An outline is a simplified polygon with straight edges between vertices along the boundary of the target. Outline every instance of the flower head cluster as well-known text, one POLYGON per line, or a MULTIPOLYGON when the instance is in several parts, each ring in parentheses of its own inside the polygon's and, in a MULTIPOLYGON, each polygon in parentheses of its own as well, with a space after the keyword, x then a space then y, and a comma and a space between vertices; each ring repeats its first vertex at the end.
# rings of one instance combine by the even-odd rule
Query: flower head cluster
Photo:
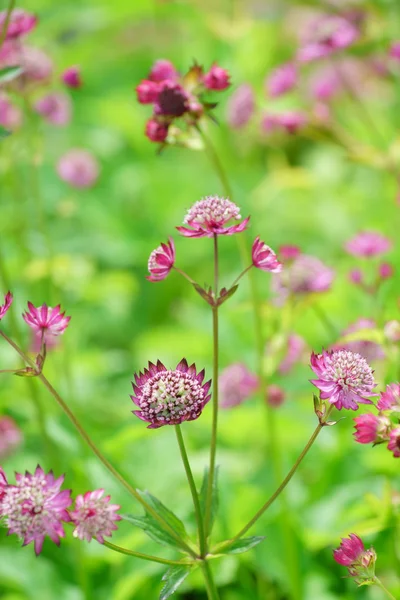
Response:
POLYGON ((249 221, 248 217, 236 225, 226 227, 227 223, 232 220, 240 221, 241 217, 239 207, 228 199, 215 196, 209 196, 195 203, 189 210, 183 222, 190 227, 177 227, 177 230, 186 237, 198 238, 203 237, 212 237, 215 235, 232 235, 244 231, 249 221))
POLYGON ((75 526, 73 535, 83 540, 91 541, 94 537, 99 543, 104 543, 104 536, 112 536, 112 531, 117 529, 115 522, 121 520, 121 516, 115 513, 121 506, 114 504, 110 504, 110 495, 103 496, 105 490, 99 489, 77 496, 75 503, 75 509, 70 512, 71 519, 75 526))
POLYGON ((69 323, 71 317, 66 317, 64 312, 62 313, 59 305, 54 308, 49 307, 45 304, 39 307, 35 307, 31 302, 28 302, 28 310, 23 315, 24 320, 35 333, 41 336, 45 343, 48 336, 57 336, 63 334, 69 323))
POLYGON ((334 276, 334 271, 316 257, 304 254, 298 254, 291 260, 284 262, 284 271, 272 279, 272 289, 276 293, 278 302, 283 303, 290 294, 299 295, 326 291, 330 289, 334 276))
POLYGON ((160 281, 166 278, 174 265, 175 259, 175 248, 173 240, 170 236, 168 241, 166 244, 162 243, 161 245, 151 252, 148 262, 148 268, 150 275, 146 278, 150 281, 155 282, 160 281))
POLYGON ((148 429, 155 429, 167 425, 174 425, 197 419, 200 415, 204 407, 209 401, 211 397, 209 393, 211 381, 203 383, 205 373, 203 369, 198 374, 194 363, 190 367, 185 359, 181 359, 175 370, 168 370, 159 360, 155 366, 151 361, 143 373, 136 374, 133 384, 134 395, 130 397, 139 409, 132 412, 141 419, 149 423, 148 429))
POLYGON ((325 351, 321 354, 312 353, 311 358, 311 368, 319 378, 310 381, 320 390, 320 396, 321 400, 327 400, 339 410, 343 408, 347 409, 358 410, 358 403, 373 404, 369 397, 374 395, 373 390, 376 386, 371 368, 363 357, 356 353, 351 352, 347 350, 338 350, 336 351, 325 351))
POLYGON ((219 377, 220 403, 222 408, 231 408, 241 404, 255 392, 259 385, 258 377, 251 372, 243 363, 234 363, 225 368, 221 373, 219 377))
POLYGON ((389 239, 379 233, 370 231, 365 231, 358 234, 345 244, 345 249, 350 254, 359 257, 369 258, 374 257, 389 251, 391 247, 391 243, 389 239))
POLYGON ((373 580, 375 572, 376 553, 373 548, 366 550, 362 540, 355 534, 350 534, 348 538, 342 538, 341 543, 338 549, 334 550, 333 555, 334 559, 337 563, 347 567, 350 576, 354 578, 357 584, 361 584, 367 581, 373 580))
POLYGON ((153 66, 147 79, 141 81, 136 89, 138 101, 142 104, 153 104, 153 114, 146 124, 146 135, 152 142, 165 143, 171 127, 180 117, 187 127, 195 124, 202 115, 210 111, 216 105, 205 102, 204 93, 208 90, 220 91, 226 89, 230 85, 228 72, 214 63, 208 72, 204 72, 203 68, 196 64, 191 68, 185 76, 181 77, 170 61, 159 60, 153 66))
POLYGON ((301 62, 309 62, 324 58, 353 44, 359 38, 359 31, 355 24, 343 16, 335 15, 324 15, 311 23, 303 41, 302 45, 297 54, 297 59, 301 62))

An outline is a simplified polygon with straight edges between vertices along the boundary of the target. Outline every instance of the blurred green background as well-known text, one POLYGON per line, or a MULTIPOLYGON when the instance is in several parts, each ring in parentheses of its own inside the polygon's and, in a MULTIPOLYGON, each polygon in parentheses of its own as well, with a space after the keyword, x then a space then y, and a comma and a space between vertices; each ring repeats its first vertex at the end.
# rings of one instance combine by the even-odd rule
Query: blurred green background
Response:
MULTIPOLYGON (((339 332, 361 316, 378 319, 378 326, 398 316, 398 274, 383 285, 378 295, 370 297, 348 283, 347 272, 359 263, 344 253, 343 244, 361 229, 376 229, 397 242, 399 223, 396 179, 380 168, 380 143, 360 119, 350 99, 342 96, 333 109, 343 128, 376 150, 356 160, 331 140, 302 136, 271 145, 259 133, 259 111, 247 128, 233 132, 225 123, 228 96, 244 81, 255 87, 258 111, 270 105, 263 91, 267 72, 293 56, 296 2, 205 2, 89 1, 57 3, 51 0, 31 0, 20 5, 39 14, 40 22, 28 41, 50 53, 55 63, 54 90, 62 87, 56 75, 72 64, 80 64, 84 86, 72 92, 73 118, 69 127, 57 128, 33 119, 0 145, 1 203, 0 233, 1 289, 11 289, 16 298, 3 327, 29 348, 29 333, 20 315, 28 299, 36 305, 60 303, 72 319, 59 347, 48 356, 45 372, 105 453, 140 489, 148 489, 195 529, 191 501, 173 432, 167 427, 152 432, 129 412, 132 374, 158 358, 171 368, 184 356, 212 375, 211 313, 187 283, 174 273, 163 283, 151 284, 145 278, 149 253, 181 224, 186 210, 203 195, 224 194, 205 152, 170 147, 160 155, 143 134, 150 107, 137 105, 134 89, 157 58, 168 58, 184 73, 195 59, 207 69, 214 60, 231 72, 232 87, 218 96, 217 126, 210 122, 207 129, 227 170, 242 215, 252 214, 248 242, 258 234, 275 250, 282 244, 294 243, 336 269, 334 289, 317 300, 339 332), (59 157, 72 146, 90 149, 102 165, 99 180, 91 190, 74 190, 58 178, 54 166, 59 157), (32 156, 41 158, 33 174, 32 156)), ((374 588, 357 588, 331 557, 342 536, 355 531, 378 550, 378 574, 399 596, 399 524, 393 499, 399 488, 398 463, 387 450, 354 444, 351 414, 336 426, 324 430, 287 490, 286 505, 277 501, 251 532, 267 539, 250 553, 217 561, 213 565, 222 600, 326 600, 358 598, 381 600, 383 594, 374 588), (292 543, 284 539, 288 527, 292 543)), ((117 555, 93 541, 90 545, 67 537, 58 550, 48 541, 40 558, 2 530, 0 537, 0 595, 3 600, 104 600, 157 599, 164 567, 117 555)), ((37 464, 66 476, 66 486, 78 493, 103 486, 126 512, 141 514, 141 510, 99 464, 39 382, 2 375, 0 413, 12 416, 23 430, 24 444, 1 464, 7 472, 33 470, 37 464), (32 397, 36 397, 45 414, 45 440, 32 397)), ((221 412, 219 447, 221 502, 215 540, 236 533, 275 488, 263 399, 255 397, 239 407, 221 412)), ((286 402, 275 412, 283 474, 290 468, 315 426, 309 368, 305 363, 285 377, 271 377, 286 390, 286 402)), ((221 309, 221 367, 240 360, 256 371, 256 350, 248 282, 244 280, 235 296, 221 309)), ((356 3, 369 12, 368 51, 385 52, 389 40, 400 38, 398 3, 382 1, 356 3)), ((187 240, 176 235, 177 264, 201 283, 212 280, 212 247, 209 240, 187 240)), ((366 101, 389 147, 395 143, 400 116, 395 85, 391 82, 366 101)), ((209 406, 200 419, 183 427, 196 481, 200 482, 208 457, 211 411, 209 406)), ((291 326, 316 352, 336 341, 309 303, 302 303, 291 326)), ((139 551, 174 557, 124 521, 111 541, 139 551)), ((270 275, 255 273, 269 337, 282 329, 283 316, 270 302, 270 275)), ((222 283, 228 284, 238 275, 239 261, 235 238, 221 239, 222 283)), ((180 589, 176 596, 186 600, 204 600, 203 580, 197 572, 180 589)), ((395 364, 376 367, 380 389, 395 376, 395 364)), ((2 343, 0 350, 2 368, 17 366, 16 356, 2 343)), ((294 94, 275 105, 308 108, 303 96, 294 94)), ((388 259, 398 266, 399 249, 396 243, 388 259)))

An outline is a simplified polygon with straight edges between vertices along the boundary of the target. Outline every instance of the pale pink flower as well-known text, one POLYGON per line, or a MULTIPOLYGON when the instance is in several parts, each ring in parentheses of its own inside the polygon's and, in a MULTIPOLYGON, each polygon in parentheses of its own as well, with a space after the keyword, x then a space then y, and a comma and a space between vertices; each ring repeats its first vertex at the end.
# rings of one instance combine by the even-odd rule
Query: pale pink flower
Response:
POLYGON ((261 241, 259 235, 253 243, 252 248, 252 262, 253 266, 267 272, 275 273, 279 273, 282 269, 282 265, 277 258, 276 254, 274 252, 268 245, 261 241))
POLYGON ((80 67, 75 65, 67 68, 62 74, 61 79, 68 87, 73 88, 80 88, 82 85, 82 80, 81 76, 80 67))
POLYGON ((168 123, 160 122, 155 119, 149 119, 146 124, 145 133, 150 141, 157 142, 164 142, 168 135, 168 123))
POLYGON ((353 577, 358 584, 369 580, 373 580, 375 571, 376 553, 373 548, 366 550, 362 540, 355 534, 350 534, 348 538, 342 538, 340 547, 333 552, 334 559, 337 563, 347 567, 350 576, 353 577))
POLYGON ((57 165, 57 172, 61 179, 76 188, 88 188, 93 186, 96 182, 99 176, 100 168, 96 158, 89 151, 82 149, 71 149, 60 158, 57 165))
POLYGON ((270 97, 277 97, 282 95, 294 88, 297 82, 297 71, 295 65, 291 61, 276 68, 268 77, 266 81, 266 86, 267 92, 270 97))
POLYGON ((299 111, 286 111, 288 112, 272 114, 274 113, 265 114, 262 121, 262 131, 268 134, 279 131, 283 131, 289 134, 294 135, 307 124, 307 117, 299 111))
POLYGON ((267 387, 266 394, 266 400, 269 405, 273 407, 278 407, 282 405, 285 399, 285 393, 283 389, 279 386, 274 384, 272 384, 267 387))
POLYGON ((205 237, 212 237, 215 235, 231 235, 245 231, 250 217, 248 217, 238 224, 228 227, 224 227, 230 220, 241 220, 240 208, 228 199, 215 196, 208 196, 196 203, 189 209, 183 223, 189 225, 192 229, 185 227, 177 227, 177 230, 186 237, 192 237, 196 238, 205 237))
POLYGON ((377 403, 378 410, 383 411, 389 410, 391 411, 400 412, 400 383, 392 383, 387 386, 385 391, 380 393, 380 397, 377 403))
POLYGON ((136 88, 137 98, 139 103, 144 104, 151 104, 157 101, 160 88, 159 83, 149 80, 142 80, 136 88))
POLYGON ((220 406, 223 408, 231 408, 239 405, 247 399, 258 389, 259 383, 258 377, 254 374, 242 363, 234 363, 223 369, 219 377, 220 406))
POLYGON ((355 256, 364 257, 373 257, 388 252, 391 248, 391 243, 389 239, 379 233, 371 231, 365 231, 358 234, 348 242, 345 244, 345 248, 348 253, 355 256))
POLYGON ((135 379, 132 383, 134 394, 131 398, 139 409, 132 412, 141 419, 149 423, 148 429, 155 429, 167 425, 174 425, 197 419, 201 414, 203 409, 212 397, 209 393, 211 381, 203 383, 205 373, 204 369, 198 373, 195 364, 189 366, 186 359, 182 359, 175 370, 169 370, 158 360, 156 365, 149 362, 148 369, 144 369, 144 373, 135 374, 135 379))
POLYGON ((217 90, 219 91, 224 90, 230 86, 230 76, 227 70, 220 67, 216 64, 214 64, 207 73, 203 74, 203 82, 206 88, 212 90, 217 90))
POLYGON ((395 427, 390 433, 390 437, 388 445, 388 449, 392 452, 394 457, 400 457, 400 427, 395 427))
POLYGON ((400 61, 400 41, 394 41, 390 47, 389 51, 389 55, 390 57, 396 59, 394 60, 400 61))
POLYGON ((376 386, 371 368, 363 357, 358 354, 345 350, 339 350, 335 351, 325 351, 321 354, 312 353, 311 358, 311 368, 317 374, 318 378, 310 381, 320 390, 320 399, 327 400, 339 410, 343 408, 347 409, 358 410, 358 403, 371 404, 373 402, 367 398, 374 395, 373 390, 376 386))
POLYGON ((289 334, 287 342, 287 351, 284 357, 278 367, 279 374, 286 374, 290 372, 295 364, 300 361, 303 356, 304 352, 306 348, 306 343, 304 339, 300 336, 294 333, 289 334))
POLYGON ((21 126, 22 122, 22 112, 19 107, 13 104, 5 94, 0 94, 0 124, 7 129, 14 130, 21 126))
POLYGON ((287 261, 297 258, 300 254, 301 252, 299 247, 295 245, 285 244, 287 245, 281 245, 279 248, 279 255, 281 256, 282 260, 287 261))
POLYGON ((154 282, 161 281, 167 277, 173 267, 175 260, 175 248, 173 240, 170 236, 167 245, 163 243, 151 252, 148 262, 148 269, 151 275, 146 277, 148 280, 154 282))
POLYGON ((227 119, 231 128, 240 128, 246 125, 249 121, 254 113, 255 107, 255 100, 253 88, 248 84, 244 83, 236 89, 230 97, 227 104, 227 119))
POLYGON ((42 116, 45 120, 53 125, 60 126, 65 126, 70 122, 72 113, 72 106, 70 97, 62 92, 55 92, 46 95, 37 101, 34 106, 35 111, 42 116))
MULTIPOLYGON (((22 9, 17 8, 12 11, 10 20, 7 27, 6 36, 6 40, 17 38, 27 34, 33 29, 34 29, 37 23, 37 17, 30 13, 28 13, 22 9)), ((6 10, 0 12, 0 31, 4 30, 3 29, 7 14, 6 10)))
POLYGON ((359 38, 359 31, 356 26, 344 17, 335 15, 325 15, 318 18, 310 24, 309 28, 304 38, 303 43, 297 54, 297 59, 301 62, 308 62, 326 57, 353 44, 359 38))
POLYGON ((6 416, 2 416, 0 419, 0 459, 3 458, 15 450, 20 444, 22 440, 22 434, 20 429, 14 420, 10 417, 6 416))
POLYGON ((160 59, 155 62, 150 71, 148 79, 155 82, 160 82, 166 80, 173 80, 178 79, 179 75, 174 66, 169 60, 164 59, 160 59))
POLYGON ((59 545, 61 537, 66 536, 61 522, 69 522, 71 519, 68 513, 67 509, 72 503, 69 490, 61 490, 61 486, 64 480, 64 476, 55 479, 51 471, 46 475, 38 465, 33 475, 27 472, 23 475, 16 473, 16 485, 8 484, 5 488, 3 497, 1 501, 1 513, 5 520, 9 534, 15 534, 23 539, 23 546, 33 542, 36 555, 41 552, 45 536, 50 537, 53 542, 59 545))
POLYGON ((354 418, 356 431, 354 433, 355 440, 359 443, 365 444, 372 443, 376 443, 387 440, 389 439, 389 435, 391 424, 390 420, 386 416, 375 415, 371 413, 365 413, 354 418))
MULTIPOLYGON (((357 340, 349 341, 342 344, 335 344, 332 349, 340 349, 338 348, 349 350, 352 352, 357 353, 364 357, 369 362, 384 359, 385 355, 384 351, 381 345, 373 341, 366 339, 359 339, 357 340)), ((371 319, 361 318, 356 321, 357 322, 351 324, 343 331, 342 336, 346 336, 363 330, 376 329, 377 326, 375 321, 371 319)))
POLYGON ((104 536, 112 536, 112 532, 119 528, 114 524, 122 518, 115 512, 120 509, 119 505, 109 503, 110 499, 109 495, 103 497, 104 489, 100 489, 87 492, 83 495, 78 495, 75 501, 75 509, 70 512, 71 519, 75 526, 73 536, 89 542, 94 538, 100 543, 104 543, 104 536))
POLYGON ((28 302, 28 310, 22 315, 25 321, 33 331, 42 336, 45 343, 47 336, 57 336, 63 334, 69 323, 71 317, 66 317, 64 312, 60 312, 60 305, 58 305, 54 308, 49 307, 45 304, 39 307, 35 307, 31 302, 28 302))
POLYGON ((333 67, 328 67, 324 66, 323 68, 316 71, 311 78, 310 87, 312 96, 320 101, 327 102, 338 92, 341 87, 341 82, 337 70, 333 67))
POLYGON ((290 294, 300 295, 305 294, 328 291, 333 283, 335 272, 316 257, 304 254, 300 254, 286 265, 284 262, 284 268, 281 273, 272 278, 272 289, 277 294, 277 303, 282 304, 290 294))
POLYGON ((23 82, 28 81, 31 83, 41 83, 49 80, 53 72, 53 61, 43 50, 33 47, 23 46, 20 51, 21 55, 17 64, 21 64, 23 68, 23 73, 19 79, 23 78, 23 82))
POLYGON ((13 300, 13 296, 10 291, 5 296, 3 305, 0 306, 0 320, 4 317, 11 305, 13 300))

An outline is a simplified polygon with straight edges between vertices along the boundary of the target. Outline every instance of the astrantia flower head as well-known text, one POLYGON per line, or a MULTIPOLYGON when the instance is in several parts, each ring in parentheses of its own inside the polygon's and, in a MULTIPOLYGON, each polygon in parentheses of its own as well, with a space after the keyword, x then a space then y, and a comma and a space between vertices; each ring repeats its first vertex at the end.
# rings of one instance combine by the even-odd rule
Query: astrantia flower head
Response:
POLYGON ((170 236, 167 244, 162 243, 160 246, 151 252, 148 262, 148 269, 151 275, 146 278, 150 281, 155 282, 160 281, 166 278, 173 267, 175 260, 175 248, 173 240, 170 236))
POLYGON ((45 303, 41 307, 36 307, 30 302, 28 302, 28 310, 22 315, 27 324, 37 333, 44 336, 44 341, 46 341, 46 335, 56 336, 63 334, 69 323, 71 317, 66 317, 64 312, 62 313, 58 304, 55 308, 48 307, 45 303))
POLYGON ((183 236, 196 238, 205 237, 212 237, 215 235, 232 235, 244 231, 248 223, 250 217, 248 217, 238 224, 228 227, 224 226, 233 219, 236 220, 241 220, 240 208, 228 199, 215 196, 207 196, 207 197, 195 203, 189 210, 184 220, 185 224, 189 225, 192 229, 185 227, 177 227, 177 229, 183 236))
POLYGON ((248 84, 244 83, 237 88, 230 97, 227 104, 227 119, 231 128, 240 128, 244 126, 248 123, 254 112, 255 108, 255 98, 253 88, 248 84))
POLYGON ((278 67, 271 73, 267 79, 266 84, 268 95, 272 97, 277 97, 282 95, 291 90, 296 85, 297 79, 297 73, 295 65, 293 63, 289 62, 278 67))
POLYGON ((354 418, 356 431, 354 433, 355 440, 359 443, 365 444, 372 443, 378 443, 389 439, 391 423, 387 417, 379 415, 375 415, 371 413, 367 413, 354 418))
POLYGON ((257 237, 254 242, 252 248, 252 262, 255 267, 265 271, 274 273, 278 273, 282 270, 282 266, 273 250, 266 244, 257 237))
POLYGON ((373 390, 376 386, 371 368, 363 357, 358 354, 345 350, 339 350, 335 351, 325 351, 321 354, 312 353, 311 358, 311 368, 317 374, 318 378, 310 381, 320 390, 320 399, 327 400, 339 410, 343 408, 347 409, 358 410, 358 403, 371 404, 373 402, 367 398, 374 395, 373 390))
POLYGON ((4 317, 10 307, 13 300, 13 296, 10 291, 5 296, 3 305, 0 306, 0 320, 4 317))
POLYGON ((303 43, 297 54, 297 59, 301 62, 308 62, 320 59, 330 55, 353 44, 359 38, 359 31, 355 25, 344 17, 335 15, 324 15, 310 24, 303 43))
POLYGON ((316 257, 304 254, 300 254, 287 264, 284 262, 284 268, 281 273, 272 279, 272 287, 277 296, 278 303, 282 304, 290 294, 300 295, 318 292, 323 292, 330 289, 334 276, 334 271, 325 265, 321 260, 316 257))
POLYGON ((367 257, 367 258, 375 256, 388 252, 391 247, 391 243, 389 239, 379 233, 370 231, 366 231, 360 233, 344 245, 347 252, 355 256, 363 257, 367 257))
POLYGON ((61 490, 61 486, 64 480, 64 476, 55 479, 51 471, 47 476, 38 465, 33 475, 27 472, 23 475, 16 473, 16 485, 6 485, 1 503, 1 515, 5 517, 9 535, 14 533, 23 539, 23 546, 33 542, 36 555, 41 552, 45 536, 48 535, 58 546, 61 538, 65 535, 62 523, 71 521, 67 509, 72 503, 69 490, 61 490))
MULTIPOLYGON (((34 29, 37 23, 37 18, 35 15, 28 13, 22 9, 16 8, 11 13, 10 20, 7 27, 6 36, 6 40, 20 37, 28 33, 33 29, 34 29)), ((0 31, 2 31, 7 17, 7 11, 0 11, 0 31)))
POLYGON ((62 75, 62 80, 68 87, 73 88, 80 88, 82 85, 82 80, 79 66, 71 66, 64 71, 62 75))
POLYGON ((378 410, 383 411, 387 410, 400 412, 400 383, 392 383, 387 386, 385 391, 380 393, 380 397, 377 403, 378 410))
POLYGON ((74 188, 89 188, 95 184, 99 176, 100 167, 95 156, 85 149, 75 148, 65 153, 59 160, 57 164, 57 172, 60 178, 74 188))
POLYGON ((390 432, 390 436, 388 445, 388 449, 393 452, 393 456, 397 458, 400 457, 400 427, 396 427, 390 432))
POLYGON ((188 366, 186 359, 182 359, 175 370, 168 370, 159 360, 156 365, 150 362, 148 367, 144 372, 135 375, 135 380, 132 384, 135 396, 131 396, 134 403, 138 406, 139 410, 132 411, 137 417, 151 424, 147 428, 154 429, 166 425, 174 425, 197 419, 212 396, 209 393, 211 380, 203 384, 205 374, 204 370, 197 373, 195 364, 188 366))
POLYGON ((239 363, 234 363, 225 368, 221 373, 219 377, 220 397, 220 404, 222 408, 230 408, 239 405, 252 395, 257 389, 259 385, 258 377, 250 371, 245 364, 239 363))
POLYGON ((122 518, 115 512, 120 509, 119 505, 109 503, 110 499, 109 495, 103 497, 104 492, 103 488, 98 490, 87 492, 83 495, 78 495, 75 502, 75 509, 70 512, 71 519, 75 526, 73 536, 83 540, 91 541, 94 537, 99 543, 104 543, 104 536, 112 536, 112 532, 118 528, 114 523, 122 518))
POLYGON ((376 551, 372 548, 366 550, 362 540, 355 534, 350 534, 348 538, 342 538, 340 547, 333 552, 334 559, 337 563, 347 567, 350 576, 354 578, 358 584, 370 580, 374 579, 376 556, 376 551))

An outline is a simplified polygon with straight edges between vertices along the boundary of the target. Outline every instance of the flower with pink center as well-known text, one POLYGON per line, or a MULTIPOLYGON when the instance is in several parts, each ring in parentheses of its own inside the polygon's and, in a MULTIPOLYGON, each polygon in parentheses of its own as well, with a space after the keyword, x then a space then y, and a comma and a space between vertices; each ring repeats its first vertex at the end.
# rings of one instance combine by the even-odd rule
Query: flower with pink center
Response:
POLYGON ((389 56, 394 59, 398 61, 400 61, 400 41, 396 41, 392 43, 389 50, 389 56))
POLYGON ((168 135, 168 123, 161 122, 155 119, 149 119, 146 124, 145 133, 149 140, 153 142, 164 142, 168 135))
POLYGON ((255 107, 255 100, 253 88, 248 84, 244 83, 236 89, 230 97, 227 104, 227 119, 229 126, 235 129, 243 127, 248 123, 254 113, 255 107))
POLYGON ((400 412, 400 383, 392 383, 387 386, 385 391, 380 393, 380 397, 377 403, 378 410, 383 411, 391 411, 400 412))
POLYGON ((188 366, 186 359, 182 359, 175 370, 169 370, 158 360, 156 365, 150 362, 147 369, 142 373, 135 374, 135 379, 132 383, 134 394, 131 398, 139 409, 132 412, 142 420, 150 423, 148 429, 155 429, 167 425, 174 425, 197 419, 201 414, 204 407, 209 401, 211 397, 209 393, 211 380, 203 384, 205 373, 204 369, 198 373, 195 364, 188 366))
POLYGON ((393 454, 393 456, 397 458, 400 457, 400 427, 395 427, 390 433, 389 442, 387 447, 393 454))
POLYGON ((103 497, 104 489, 98 489, 98 490, 87 492, 83 495, 78 495, 75 501, 75 509, 70 512, 71 519, 75 526, 73 536, 89 542, 94 538, 100 543, 104 543, 104 536, 112 536, 112 532, 118 529, 114 522, 121 520, 121 516, 115 513, 121 506, 114 504, 110 504, 110 496, 108 495, 103 497))
POLYGON ((180 117, 189 110, 188 96, 182 85, 173 81, 167 80, 160 83, 155 106, 155 114, 159 116, 180 117))
POLYGON ((88 188, 93 186, 96 182, 99 176, 100 167, 96 158, 89 151, 82 149, 71 149, 60 158, 57 164, 57 172, 60 178, 75 188, 88 188))
POLYGON ((284 402, 285 398, 285 393, 283 389, 279 386, 274 384, 272 384, 267 387, 266 394, 266 403, 273 407, 277 407, 281 406, 284 402))
POLYGON ((331 15, 325 15, 312 22, 310 25, 302 45, 297 54, 297 59, 301 62, 309 62, 323 58, 328 56, 353 44, 358 38, 360 34, 358 29, 355 25, 345 18, 341 16, 331 15))
POLYGON ((278 367, 278 372, 281 374, 286 374, 290 372, 295 364, 299 362, 302 358, 306 347, 306 343, 304 339, 300 336, 294 333, 289 334, 287 342, 287 351, 283 359, 278 367))
POLYGON ((174 265, 175 259, 175 248, 173 240, 170 236, 166 245, 163 243, 151 252, 148 262, 148 269, 151 275, 146 278, 150 281, 155 282, 163 280, 167 277, 174 265))
POLYGON ((11 305, 13 300, 13 296, 9 290, 5 296, 3 305, 0 306, 0 320, 4 317, 11 305))
POLYGON ((333 270, 316 257, 304 254, 300 254, 292 261, 286 265, 282 272, 272 279, 272 288, 277 296, 277 303, 282 304, 290 294, 299 295, 308 294, 318 292, 324 292, 329 290, 332 284, 335 275, 333 270))
POLYGON ((363 357, 356 353, 346 350, 338 350, 336 351, 325 351, 321 354, 311 353, 311 368, 319 378, 310 381, 320 390, 320 400, 327 400, 339 410, 344 409, 358 410, 358 403, 373 404, 369 397, 374 395, 373 390, 376 386, 371 368, 363 357))
POLYGON ((54 308, 49 307, 45 304, 39 307, 35 307, 31 302, 28 302, 28 310, 23 315, 24 320, 34 332, 41 335, 45 343, 47 336, 57 336, 63 334, 68 325, 71 318, 60 311, 60 305, 58 305, 54 308))
POLYGON ((67 508, 72 504, 71 490, 61 490, 61 486, 64 480, 64 476, 55 479, 51 471, 46 475, 39 465, 32 476, 28 471, 24 475, 16 473, 16 485, 6 485, 1 503, 1 514, 5 519, 9 534, 15 534, 23 539, 23 546, 33 542, 36 555, 41 552, 46 535, 50 537, 53 542, 59 545, 61 537, 65 536, 62 523, 71 521, 67 508))
POLYGON ((82 85, 82 80, 81 76, 80 67, 75 65, 67 68, 62 74, 61 78, 64 83, 70 88, 80 88, 82 85))
POLYGON ((371 231, 364 231, 357 235, 345 244, 345 248, 348 253, 355 256, 369 258, 388 252, 391 248, 391 243, 389 239, 379 233, 371 231))
POLYGON ((258 377, 254 374, 242 363, 234 363, 223 369, 219 377, 220 404, 221 408, 231 408, 239 405, 247 399, 258 389, 259 383, 258 377))
POLYGON ((161 82, 167 80, 173 80, 178 79, 179 75, 174 66, 169 60, 164 59, 160 59, 155 62, 150 71, 148 79, 154 82, 161 82))
POLYGON ((136 88, 138 102, 142 104, 151 104, 156 102, 158 98, 160 87, 159 83, 149 80, 142 80, 136 88))
POLYGON ((389 439, 389 434, 391 426, 391 422, 387 417, 379 415, 375 415, 371 413, 367 413, 354 418, 356 431, 354 433, 355 440, 359 443, 366 444, 371 443, 375 444, 389 439))
POLYGON ((259 235, 253 243, 252 250, 252 262, 253 266, 267 272, 278 273, 282 270, 282 265, 277 258, 276 254, 274 252, 268 245, 261 241, 259 235))
MULTIPOLYGON (((333 349, 340 349, 338 348, 349 350, 362 356, 369 362, 377 360, 381 360, 385 358, 385 354, 381 345, 368 339, 359 339, 333 345, 333 349)), ((375 320, 364 318, 360 318, 356 322, 351 324, 343 331, 342 336, 345 337, 362 330, 375 330, 377 326, 375 320)), ((368 337, 367 331, 364 335, 368 337)))
MULTIPOLYGON (((22 9, 17 8, 13 10, 8 24, 5 39, 7 40, 20 37, 27 34, 36 27, 37 22, 37 18, 35 15, 28 13, 22 9)), ((2 31, 7 17, 7 11, 0 11, 0 31, 2 31)))
POLYGON ((294 135, 307 124, 307 117, 299 111, 289 111, 279 114, 268 114, 264 115, 261 126, 263 131, 267 134, 283 131, 289 134, 294 135))
POLYGON ((5 457, 14 451, 20 444, 22 440, 22 434, 20 429, 14 420, 10 417, 6 416, 2 416, 0 419, 0 459, 5 457))
POLYGON ((372 548, 366 550, 362 540, 355 534, 350 534, 348 538, 342 538, 340 547, 333 552, 334 559, 337 563, 347 567, 350 576, 355 578, 356 582, 359 584, 368 580, 372 580, 374 577, 376 557, 376 551, 372 548))
POLYGON ((224 69, 216 64, 214 64, 207 73, 203 74, 203 82, 206 88, 210 90, 215 90, 219 91, 227 89, 230 85, 230 76, 227 70, 224 69))
POLYGON ((72 104, 69 96, 61 92, 56 92, 48 94, 37 101, 34 107, 35 111, 43 117, 47 122, 57 126, 65 126, 70 122, 72 113, 72 104))
POLYGON ((192 229, 185 227, 177 227, 177 230, 186 237, 200 238, 201 237, 212 237, 216 235, 231 235, 245 231, 250 217, 248 217, 238 224, 228 227, 224 226, 233 219, 238 220, 242 219, 239 207, 232 202, 227 198, 223 198, 216 196, 208 196, 196 203, 189 209, 183 223, 189 225, 192 229))
POLYGON ((277 97, 282 95, 294 88, 297 82, 297 71, 295 65, 289 61, 275 69, 267 78, 266 85, 267 92, 270 97, 277 97))
POLYGON ((16 130, 22 123, 22 112, 19 107, 15 106, 8 98, 5 94, 0 94, 0 124, 7 129, 16 130))

